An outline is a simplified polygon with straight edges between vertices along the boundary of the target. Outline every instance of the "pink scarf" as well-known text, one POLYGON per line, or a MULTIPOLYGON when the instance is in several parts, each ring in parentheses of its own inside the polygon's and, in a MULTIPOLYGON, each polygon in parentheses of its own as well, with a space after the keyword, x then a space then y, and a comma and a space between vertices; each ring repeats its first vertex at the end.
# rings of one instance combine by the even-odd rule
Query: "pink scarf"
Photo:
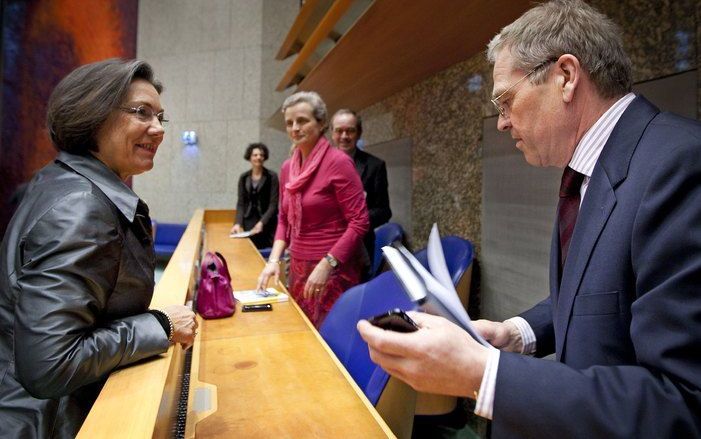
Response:
POLYGON ((303 164, 302 155, 299 148, 295 148, 290 161, 289 176, 289 180, 285 186, 287 203, 288 219, 288 224, 291 230, 291 236, 298 237, 300 232, 302 217, 302 190, 316 172, 330 147, 328 140, 322 135, 303 164))

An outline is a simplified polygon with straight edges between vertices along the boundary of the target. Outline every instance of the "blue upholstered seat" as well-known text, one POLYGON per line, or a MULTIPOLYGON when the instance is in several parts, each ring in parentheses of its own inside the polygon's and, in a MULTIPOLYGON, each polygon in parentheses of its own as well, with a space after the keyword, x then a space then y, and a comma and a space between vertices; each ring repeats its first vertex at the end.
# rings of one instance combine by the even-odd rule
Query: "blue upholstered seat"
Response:
POLYGON ((155 226, 155 230, 154 249, 157 257, 162 258, 170 258, 174 252, 187 226, 186 224, 160 223, 154 222, 155 226))
MULTIPOLYGON (((354 287, 345 292, 334 305, 325 319, 319 331, 344 366, 371 402, 376 405, 389 378, 387 373, 371 361, 367 346, 355 328, 358 321, 398 308, 405 310, 415 309, 415 305, 408 299, 395 275, 392 271, 386 271, 366 283, 354 287)), ((471 242, 455 236, 449 236, 441 239, 448 269, 454 284, 457 284, 472 262, 473 248, 471 242)), ((416 254, 418 260, 427 267, 426 251, 422 250, 416 254)))
POLYGON ((272 249, 272 247, 268 247, 266 248, 258 249, 258 250, 263 258, 267 260, 269 257, 271 253, 272 249))
MULTIPOLYGON (((473 261, 474 252, 472 242, 456 236, 446 236, 441 238, 441 242, 443 249, 447 267, 452 279, 454 285, 457 285, 466 270, 469 268, 473 261)), ((426 249, 422 249, 414 253, 415 257, 419 260, 424 267, 428 267, 427 253, 426 249)))
POLYGON ((345 292, 334 305, 325 319, 319 331, 336 355, 371 402, 376 404, 389 378, 388 374, 382 369, 371 361, 367 345, 362 339, 356 329, 356 325, 359 320, 368 318, 385 312, 394 308, 400 308, 406 310, 414 309, 414 305, 408 299, 394 274, 390 271, 385 272, 368 282, 354 287, 345 292))
POLYGON ((372 269, 372 277, 378 276, 382 261, 382 247, 388 245, 397 240, 402 241, 404 237, 404 229, 397 223, 390 222, 375 228, 375 244, 372 269))

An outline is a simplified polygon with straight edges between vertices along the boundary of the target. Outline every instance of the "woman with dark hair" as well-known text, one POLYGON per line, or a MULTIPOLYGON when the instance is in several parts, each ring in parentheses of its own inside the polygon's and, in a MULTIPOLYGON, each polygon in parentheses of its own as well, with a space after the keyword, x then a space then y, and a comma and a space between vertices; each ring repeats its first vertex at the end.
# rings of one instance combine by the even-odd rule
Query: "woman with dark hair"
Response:
POLYGON ((243 158, 251 163, 251 170, 244 172, 240 177, 238 183, 238 197, 235 223, 231 230, 231 234, 249 231, 253 234, 250 237, 256 247, 260 249, 272 246, 277 223, 278 197, 278 177, 276 173, 265 168, 263 164, 269 157, 269 149, 262 143, 253 143, 248 145, 243 158))
POLYGON ((315 326, 319 327, 333 304, 344 291, 359 283, 367 255, 362 244, 363 237, 369 228, 369 217, 361 181, 350 156, 329 144, 323 134, 327 126, 327 107, 316 92, 299 92, 287 97, 282 107, 288 135, 293 144, 293 154, 282 166, 280 177, 281 187, 280 212, 275 240, 268 262, 261 273, 257 288, 265 288, 270 278, 277 280, 280 272, 279 260, 288 244, 291 257, 288 284, 290 293, 315 326))
POLYGON ((0 437, 34 438, 55 437, 75 437, 110 372, 114 369, 166 351, 171 343, 179 343, 186 348, 193 344, 197 323, 190 308, 175 304, 156 311, 148 308, 153 294, 155 260, 148 207, 124 182, 128 177, 151 170, 156 152, 163 139, 165 118, 160 102, 161 85, 155 78, 151 67, 143 61, 107 60, 79 67, 63 79, 54 90, 48 104, 47 124, 51 138, 59 152, 58 157, 35 175, 8 227, 0 250, 0 437))

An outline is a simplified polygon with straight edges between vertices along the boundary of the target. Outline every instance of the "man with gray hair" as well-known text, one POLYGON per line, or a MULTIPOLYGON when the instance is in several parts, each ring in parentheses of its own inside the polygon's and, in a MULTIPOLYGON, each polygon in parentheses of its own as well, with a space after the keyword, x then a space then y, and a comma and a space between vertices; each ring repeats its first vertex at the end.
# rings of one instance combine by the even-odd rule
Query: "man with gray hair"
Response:
POLYGON ((503 322, 477 321, 475 327, 494 347, 485 348, 451 322, 439 317, 413 313, 421 329, 411 334, 392 333, 359 321, 358 330, 368 343, 373 360, 420 391, 475 397, 477 414, 493 420, 493 437, 600 437, 643 438, 701 437, 701 181, 701 123, 660 111, 643 97, 631 94, 631 67, 615 23, 580 0, 558 0, 536 6, 503 30, 489 43, 488 58, 494 65, 493 102, 499 112, 498 129, 510 132, 529 165, 565 167, 551 249, 549 298, 515 318, 503 322), (537 359, 555 352, 555 361, 537 359))

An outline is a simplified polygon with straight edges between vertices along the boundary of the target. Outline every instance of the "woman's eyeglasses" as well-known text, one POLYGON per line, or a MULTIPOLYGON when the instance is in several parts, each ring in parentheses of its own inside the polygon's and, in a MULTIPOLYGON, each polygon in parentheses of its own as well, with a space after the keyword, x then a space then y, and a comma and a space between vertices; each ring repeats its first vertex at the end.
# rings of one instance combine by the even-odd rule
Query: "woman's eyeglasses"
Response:
POLYGON ((128 113, 133 114, 142 122, 149 123, 155 115, 161 125, 164 126, 168 121, 163 111, 155 112, 150 106, 146 105, 140 105, 136 107, 120 107, 120 111, 121 110, 128 113))

